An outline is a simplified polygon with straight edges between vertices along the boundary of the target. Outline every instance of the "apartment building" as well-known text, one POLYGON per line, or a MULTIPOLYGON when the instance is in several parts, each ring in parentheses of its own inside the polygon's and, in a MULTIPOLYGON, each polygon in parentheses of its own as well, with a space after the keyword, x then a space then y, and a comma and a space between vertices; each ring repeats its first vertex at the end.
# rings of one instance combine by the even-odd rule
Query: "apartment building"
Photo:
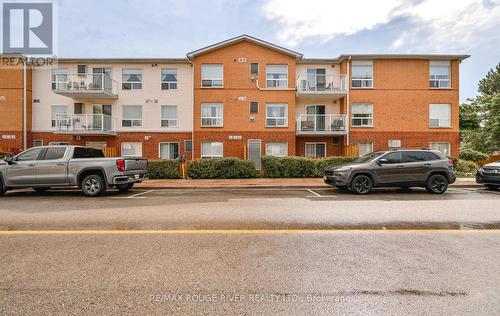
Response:
MULTIPOLYGON (((351 155, 353 146, 362 154, 376 150, 403 147, 429 147, 437 149, 448 155, 458 155, 459 63, 469 55, 343 55, 333 58, 306 58, 302 54, 247 35, 243 35, 188 53, 185 59, 60 59, 57 68, 28 71, 27 124, 27 145, 76 144, 105 148, 110 155, 141 155, 150 159, 172 159, 181 155, 192 158, 236 157, 253 160, 259 169, 262 155, 319 157, 351 155)), ((22 70, 8 72, 0 70, 2 95, 9 94, 6 102, 0 100, 0 147, 21 147, 22 127, 22 70), (11 135, 18 135, 16 142, 11 139, 11 135)))

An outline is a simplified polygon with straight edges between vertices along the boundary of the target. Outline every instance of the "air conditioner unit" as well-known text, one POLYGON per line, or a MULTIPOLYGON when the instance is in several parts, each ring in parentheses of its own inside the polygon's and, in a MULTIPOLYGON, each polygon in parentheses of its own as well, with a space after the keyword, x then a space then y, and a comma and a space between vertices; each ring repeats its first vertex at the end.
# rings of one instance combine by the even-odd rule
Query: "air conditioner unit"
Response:
POLYGON ((397 148, 401 147, 401 140, 389 140, 388 143, 388 147, 391 148, 397 148))

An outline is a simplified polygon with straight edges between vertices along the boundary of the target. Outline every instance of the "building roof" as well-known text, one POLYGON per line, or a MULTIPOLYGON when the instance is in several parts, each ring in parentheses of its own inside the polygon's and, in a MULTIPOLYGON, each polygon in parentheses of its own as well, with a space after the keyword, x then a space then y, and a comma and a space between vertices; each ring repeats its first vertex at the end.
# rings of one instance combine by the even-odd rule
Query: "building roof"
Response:
POLYGON ((467 54, 343 54, 338 57, 339 61, 350 58, 353 59, 432 59, 453 60, 463 60, 471 56, 467 54))
POLYGON ((102 62, 106 62, 117 63, 115 62, 123 63, 127 62, 134 63, 190 63, 185 57, 183 58, 57 58, 57 61, 62 62, 96 62, 100 63, 102 62))
POLYGON ((298 58, 296 59, 301 59, 303 55, 300 53, 271 43, 248 35, 244 34, 215 44, 210 45, 194 51, 188 53, 187 56, 188 59, 192 59, 196 56, 227 46, 243 41, 248 41, 283 53, 298 58))

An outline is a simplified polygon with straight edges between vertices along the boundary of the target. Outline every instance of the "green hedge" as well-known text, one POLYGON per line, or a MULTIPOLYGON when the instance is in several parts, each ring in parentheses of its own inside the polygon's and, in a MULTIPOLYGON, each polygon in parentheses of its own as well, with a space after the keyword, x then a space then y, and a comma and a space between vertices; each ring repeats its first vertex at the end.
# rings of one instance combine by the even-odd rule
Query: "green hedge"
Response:
POLYGON ((472 149, 466 148, 462 148, 461 150, 460 148, 460 153, 459 158, 463 160, 473 161, 477 163, 479 161, 488 159, 489 156, 486 154, 472 149))
POLYGON ((264 176, 270 178, 289 178, 312 177, 323 177, 324 169, 329 166, 335 165, 335 166, 351 162, 356 158, 338 157, 330 157, 322 159, 313 159, 301 157, 287 157, 279 158, 271 156, 265 156, 262 160, 263 162, 264 176))
POLYGON ((177 179, 181 178, 179 170, 179 162, 176 160, 149 160, 148 163, 148 171, 150 179, 177 179))
POLYGON ((478 170, 478 166, 475 162, 459 159, 456 166, 455 167, 455 171, 458 177, 469 177, 474 176, 477 170, 478 170))
POLYGON ((254 164, 252 161, 237 159, 239 158, 223 158, 219 159, 209 159, 192 161, 188 166, 188 176, 193 179, 225 179, 248 178, 255 178, 257 175, 254 164))

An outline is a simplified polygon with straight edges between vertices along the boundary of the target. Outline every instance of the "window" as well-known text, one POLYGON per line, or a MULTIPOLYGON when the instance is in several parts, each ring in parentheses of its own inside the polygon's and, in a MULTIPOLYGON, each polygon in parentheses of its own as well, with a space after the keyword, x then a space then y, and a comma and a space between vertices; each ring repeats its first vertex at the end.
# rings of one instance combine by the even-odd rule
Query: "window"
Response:
POLYGON ((18 155, 15 160, 18 161, 27 161, 38 160, 38 157, 41 152, 43 149, 44 148, 37 147, 36 148, 30 149, 18 155))
POLYGON ((179 143, 169 142, 165 142, 163 143, 159 143, 159 157, 162 159, 174 159, 178 158, 179 154, 179 143))
POLYGON ((43 140, 34 140, 33 143, 33 147, 36 147, 43 146, 43 140))
POLYGON ((402 152, 392 152, 383 156, 382 159, 386 159, 388 164, 392 164, 401 163, 403 162, 403 157, 402 152))
POLYGON ((223 87, 223 64, 202 64, 201 69, 201 75, 202 87, 219 88, 223 87))
POLYGON ((424 152, 425 156, 425 159, 428 161, 438 160, 441 159, 439 156, 431 152, 424 152))
POLYGON ((66 146, 70 144, 67 142, 49 142, 49 144, 47 145, 52 146, 66 146))
POLYGON ((223 143, 221 142, 202 142, 201 145, 201 158, 219 158, 223 157, 223 143))
POLYGON ((223 127, 223 104, 215 103, 202 103, 202 119, 201 126, 206 127, 223 127))
POLYGON ((121 156, 127 157, 125 156, 141 157, 142 155, 142 143, 132 142, 123 142, 125 143, 121 143, 121 156))
POLYGON ((373 143, 369 142, 359 142, 358 144, 357 142, 358 148, 358 153, 360 157, 361 157, 372 152, 373 152, 373 143))
POLYGON ((406 162, 410 163, 413 162, 419 162, 426 161, 426 159, 423 151, 409 151, 404 153, 405 155, 406 162))
POLYGON ((307 72, 307 81, 304 81, 300 83, 303 85, 302 89, 310 91, 325 91, 327 87, 326 86, 326 69, 324 68, 308 68, 306 72, 307 72))
POLYGON ((369 61, 354 60, 352 63, 352 88, 369 88, 373 87, 373 61, 369 61))
POLYGON ((57 122, 65 119, 67 115, 67 106, 65 105, 53 105, 51 108, 51 127, 57 127, 57 122))
POLYGON ((429 111, 429 127, 451 127, 451 104, 430 104, 429 111))
POLYGON ((77 65, 77 73, 80 75, 85 75, 87 72, 87 66, 85 65, 77 65))
POLYGON ((192 140, 185 140, 184 143, 185 152, 192 152, 192 140))
POLYGON ((259 64, 257 63, 250 63, 250 74, 253 75, 258 75, 259 73, 259 64))
POLYGON ((282 157, 286 157, 288 154, 288 143, 286 142, 267 142, 266 145, 266 156, 282 157))
POLYGON ((142 106, 138 105, 123 105, 122 108, 122 127, 142 127, 142 106))
POLYGON ((258 114, 259 110, 259 103, 257 102, 250 102, 250 113, 254 114, 258 114))
POLYGON ((42 160, 54 160, 61 159, 64 157, 67 147, 53 147, 47 149, 44 156, 42 160))
POLYGON ((177 106, 162 106, 161 109, 161 126, 164 127, 168 127, 173 128, 177 127, 177 106))
POLYGON ((450 155, 450 143, 446 142, 431 142, 430 144, 430 148, 433 150, 437 150, 441 152, 443 155, 448 156, 450 155))
POLYGON ((288 65, 266 65, 266 88, 284 88, 288 87, 288 65))
POLYGON ((79 115, 84 113, 84 107, 83 103, 75 103, 74 106, 74 114, 79 115))
POLYGON ((103 152, 101 149, 93 148, 75 147, 73 155, 74 160, 75 159, 79 159, 98 158, 103 158, 105 157, 103 152))
POLYGON ((143 70, 139 68, 123 68, 122 71, 122 89, 125 90, 131 90, 142 89, 142 74, 143 70))
POLYGON ((364 104, 352 104, 352 126, 359 127, 369 127, 373 126, 373 105, 371 104, 366 104, 362 103, 364 104))
POLYGON ((177 89, 177 69, 173 68, 162 68, 161 71, 161 89, 164 90, 173 90, 177 89))
POLYGON ((288 104, 266 104, 266 127, 288 127, 288 104))
POLYGON ((63 90, 67 89, 68 76, 68 72, 66 68, 55 68, 57 69, 52 69, 52 89, 55 90, 63 90))
POLYGON ((326 144, 324 143, 306 143, 305 146, 305 156, 309 158, 327 157, 326 156, 326 144))
POLYGON ((430 88, 450 88, 450 61, 430 61, 430 79, 429 84, 430 88))

